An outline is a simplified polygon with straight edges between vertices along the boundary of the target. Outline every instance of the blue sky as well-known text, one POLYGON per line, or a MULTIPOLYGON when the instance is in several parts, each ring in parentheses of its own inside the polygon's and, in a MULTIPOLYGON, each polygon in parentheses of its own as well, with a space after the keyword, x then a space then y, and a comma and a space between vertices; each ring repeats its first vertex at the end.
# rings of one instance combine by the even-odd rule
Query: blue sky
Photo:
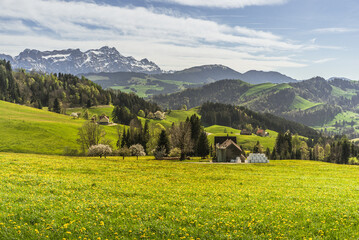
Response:
POLYGON ((212 64, 223 64, 241 72, 251 70, 278 71, 298 79, 307 79, 314 76, 322 76, 326 78, 340 76, 359 80, 359 66, 357 41, 359 37, 359 21, 357 15, 359 11, 359 2, 355 0, 185 0, 103 0, 82 1, 38 0, 0 0, 0 52, 15 56, 26 48, 44 50, 75 48, 86 50, 106 45, 115 47, 125 56, 131 55, 138 59, 147 58, 155 62, 164 70, 178 70, 197 65, 212 64))

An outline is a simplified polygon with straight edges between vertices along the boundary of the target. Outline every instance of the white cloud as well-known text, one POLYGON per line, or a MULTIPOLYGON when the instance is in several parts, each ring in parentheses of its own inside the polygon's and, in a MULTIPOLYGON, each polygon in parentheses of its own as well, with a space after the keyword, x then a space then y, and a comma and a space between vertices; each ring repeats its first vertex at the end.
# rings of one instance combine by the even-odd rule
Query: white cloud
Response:
POLYGON ((325 63, 336 60, 336 58, 323 58, 325 59, 320 59, 313 62, 317 64, 325 63))
MULTIPOLYGON (((83 50, 100 47, 104 45, 115 46, 123 55, 132 55, 137 58, 142 58, 146 57, 154 61, 166 70, 173 69, 179 69, 196 65, 214 63, 224 64, 241 71, 253 69, 272 70, 282 67, 301 67, 306 66, 289 57, 282 57, 294 52, 317 49, 321 47, 313 44, 309 45, 293 42, 267 31, 260 31, 240 26, 233 27, 208 20, 198 19, 169 12, 164 13, 140 7, 119 7, 107 5, 101 5, 91 2, 75 2, 35 0, 18 0, 16 5, 10 0, 1 0, 0 16, 5 20, 1 20, 0 31, 2 31, 0 45, 0 52, 16 54, 26 48, 35 48, 41 50, 47 50, 67 48, 79 48, 83 50), (23 35, 11 33, 10 29, 18 29, 23 35), (269 52, 272 56, 268 57, 269 52)), ((256 1, 227 1, 227 4, 237 2, 257 4, 261 2, 275 2, 273 1, 256 1)))
POLYGON ((243 8, 249 6, 257 6, 270 5, 274 5, 283 4, 287 2, 287 0, 154 0, 158 2, 173 3, 188 6, 199 7, 220 8, 243 8))
POLYGON ((343 33, 358 32, 359 30, 359 29, 349 28, 317 28, 319 29, 314 29, 313 32, 318 33, 323 33, 321 34, 330 33, 343 33))

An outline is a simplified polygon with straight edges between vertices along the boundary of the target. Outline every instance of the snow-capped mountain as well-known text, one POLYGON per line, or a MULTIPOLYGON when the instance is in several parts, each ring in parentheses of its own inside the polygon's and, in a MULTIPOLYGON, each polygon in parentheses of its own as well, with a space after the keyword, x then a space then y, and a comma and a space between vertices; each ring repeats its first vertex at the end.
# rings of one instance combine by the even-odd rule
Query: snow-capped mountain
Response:
POLYGON ((28 70, 33 70, 51 73, 58 73, 58 72, 75 74, 84 73, 115 72, 132 72, 155 73, 162 73, 162 70, 154 63, 145 58, 139 61, 132 57, 126 57, 120 54, 116 49, 105 46, 99 49, 93 49, 83 52, 78 49, 57 50, 51 51, 43 51, 26 49, 17 56, 15 58, 8 55, 0 54, 0 59, 6 59, 12 63, 13 68, 22 68, 28 70))

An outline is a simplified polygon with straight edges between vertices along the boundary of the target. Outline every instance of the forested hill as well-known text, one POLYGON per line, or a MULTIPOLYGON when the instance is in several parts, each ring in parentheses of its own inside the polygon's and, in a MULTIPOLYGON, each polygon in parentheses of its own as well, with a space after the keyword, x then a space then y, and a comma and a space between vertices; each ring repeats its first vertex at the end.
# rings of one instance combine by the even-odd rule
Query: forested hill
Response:
POLYGON ((308 80, 294 83, 275 84, 271 83, 256 84, 252 85, 239 80, 224 80, 205 85, 199 88, 189 89, 175 94, 154 96, 153 100, 162 106, 173 109, 179 109, 184 103, 189 108, 201 105, 206 102, 214 102, 245 106, 252 110, 262 112, 266 112, 281 116, 311 126, 317 126, 332 120, 337 114, 343 111, 356 111, 356 107, 359 102, 359 83, 354 81, 350 81, 339 79, 328 81, 319 77, 308 80))
POLYGON ((211 125, 220 125, 229 126, 238 129, 246 129, 249 124, 254 128, 270 129, 275 131, 284 133, 288 130, 293 134, 297 133, 303 136, 311 138, 317 139, 319 136, 318 132, 311 128, 299 123, 292 121, 267 113, 258 113, 250 110, 244 107, 240 107, 227 104, 215 103, 211 103, 207 102, 202 105, 199 112, 201 116, 201 120, 204 124, 211 125))
POLYGON ((134 94, 128 94, 113 90, 105 90, 99 85, 83 77, 82 78, 69 74, 42 74, 34 72, 28 73, 24 71, 12 71, 11 64, 3 60, 0 60, 0 100, 22 104, 38 108, 47 107, 52 111, 59 112, 63 109, 70 107, 88 107, 98 105, 106 105, 112 103, 119 106, 125 106, 130 109, 132 113, 137 113, 140 109, 146 112, 154 112, 160 108, 159 105, 148 102, 134 94))

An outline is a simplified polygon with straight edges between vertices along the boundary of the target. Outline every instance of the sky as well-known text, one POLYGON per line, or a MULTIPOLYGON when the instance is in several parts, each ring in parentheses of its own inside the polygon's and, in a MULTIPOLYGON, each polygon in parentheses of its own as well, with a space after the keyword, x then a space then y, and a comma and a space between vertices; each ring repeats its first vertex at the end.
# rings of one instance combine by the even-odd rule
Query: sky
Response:
POLYGON ((79 1, 44 0, 0 0, 0 52, 14 56, 26 49, 48 50, 78 48, 84 51, 105 46, 115 47, 122 55, 135 57, 137 59, 148 58, 164 70, 180 70, 189 67, 210 64, 221 64, 243 73, 250 70, 277 71, 299 80, 320 76, 327 78, 336 76, 359 80, 359 49, 358 45, 359 35, 359 2, 355 0, 186 0, 86 0, 79 1))

